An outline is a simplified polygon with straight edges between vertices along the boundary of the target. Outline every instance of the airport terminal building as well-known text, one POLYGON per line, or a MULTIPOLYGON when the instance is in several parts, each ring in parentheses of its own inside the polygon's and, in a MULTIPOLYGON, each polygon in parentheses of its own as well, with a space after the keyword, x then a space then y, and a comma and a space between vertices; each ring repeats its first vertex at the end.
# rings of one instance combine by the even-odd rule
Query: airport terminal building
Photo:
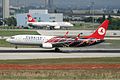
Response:
POLYGON ((29 10, 29 13, 26 13, 16 14, 17 23, 17 27, 22 27, 20 26, 24 27, 28 26, 27 23, 27 18, 28 20, 27 15, 28 14, 29 14, 35 19, 37 20, 35 21, 39 21, 40 23, 40 21, 45 22, 63 22, 63 13, 48 13, 48 10, 29 10))

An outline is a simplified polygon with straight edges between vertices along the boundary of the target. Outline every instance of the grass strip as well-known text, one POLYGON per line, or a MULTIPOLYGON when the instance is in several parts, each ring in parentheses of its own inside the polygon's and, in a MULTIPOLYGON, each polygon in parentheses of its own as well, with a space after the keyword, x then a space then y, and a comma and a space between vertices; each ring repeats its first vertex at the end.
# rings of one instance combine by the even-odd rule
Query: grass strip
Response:
POLYGON ((10 36, 19 35, 26 34, 35 35, 39 35, 36 31, 26 30, 0 30, 0 36, 10 36))
POLYGON ((28 79, 33 80, 42 80, 40 79, 45 80, 77 80, 75 79, 80 80, 84 80, 89 79, 89 80, 108 79, 115 80, 120 79, 120 69, 99 69, 89 70, 91 69, 86 70, 82 69, 84 70, 1 70, 0 73, 0 79, 2 80, 6 79, 5 80, 7 79, 12 80, 22 80, 20 79, 25 80, 23 79, 27 80, 25 79, 30 80, 28 79))
POLYGON ((100 58, 71 58, 65 59, 67 58, 53 59, 32 59, 18 60, 0 60, 0 64, 42 64, 40 65, 49 64, 119 64, 120 62, 120 58, 118 57, 104 57, 100 58))

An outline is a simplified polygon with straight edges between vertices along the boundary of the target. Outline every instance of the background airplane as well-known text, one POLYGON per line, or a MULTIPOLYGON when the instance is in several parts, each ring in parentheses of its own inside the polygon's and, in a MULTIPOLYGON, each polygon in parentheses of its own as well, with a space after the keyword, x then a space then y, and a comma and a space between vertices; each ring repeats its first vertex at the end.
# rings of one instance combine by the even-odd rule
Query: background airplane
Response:
POLYGON ((62 27, 72 27, 74 25, 68 22, 35 22, 37 21, 33 18, 32 17, 32 16, 28 14, 27 16, 28 18, 28 22, 26 23, 30 26, 44 27, 49 27, 51 29, 60 29, 62 27))
POLYGON ((70 37, 66 36, 68 35, 68 32, 65 32, 67 33, 63 36, 50 36, 34 35, 17 35, 13 36, 10 38, 9 38, 5 40, 13 44, 18 45, 37 45, 43 48, 52 49, 50 48, 55 48, 55 51, 60 51, 59 47, 81 47, 94 45, 100 43, 104 41, 104 38, 106 33, 107 27, 108 29, 109 20, 105 20, 96 30, 96 31, 91 34, 92 35, 81 37, 80 39, 80 34, 77 35, 79 36, 74 37, 70 37))

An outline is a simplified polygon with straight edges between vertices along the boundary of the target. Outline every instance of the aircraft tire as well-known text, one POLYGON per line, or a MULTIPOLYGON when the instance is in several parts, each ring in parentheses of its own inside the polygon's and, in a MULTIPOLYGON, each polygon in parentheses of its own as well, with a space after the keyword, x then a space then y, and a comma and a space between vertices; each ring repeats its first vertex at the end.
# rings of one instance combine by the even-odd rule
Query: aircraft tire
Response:
POLYGON ((15 49, 18 49, 18 46, 15 46, 15 49))
POLYGON ((55 48, 55 52, 59 52, 61 50, 59 48, 55 48))

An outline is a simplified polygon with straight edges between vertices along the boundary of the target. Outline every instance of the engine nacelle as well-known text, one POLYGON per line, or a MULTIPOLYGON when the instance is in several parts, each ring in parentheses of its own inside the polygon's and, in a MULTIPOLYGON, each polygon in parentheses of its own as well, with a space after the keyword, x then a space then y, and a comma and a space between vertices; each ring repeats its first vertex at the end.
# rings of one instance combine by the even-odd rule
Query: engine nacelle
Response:
POLYGON ((51 43, 43 43, 42 46, 44 48, 48 48, 48 49, 53 47, 51 43))
POLYGON ((55 26, 54 29, 60 29, 60 26, 55 26))

